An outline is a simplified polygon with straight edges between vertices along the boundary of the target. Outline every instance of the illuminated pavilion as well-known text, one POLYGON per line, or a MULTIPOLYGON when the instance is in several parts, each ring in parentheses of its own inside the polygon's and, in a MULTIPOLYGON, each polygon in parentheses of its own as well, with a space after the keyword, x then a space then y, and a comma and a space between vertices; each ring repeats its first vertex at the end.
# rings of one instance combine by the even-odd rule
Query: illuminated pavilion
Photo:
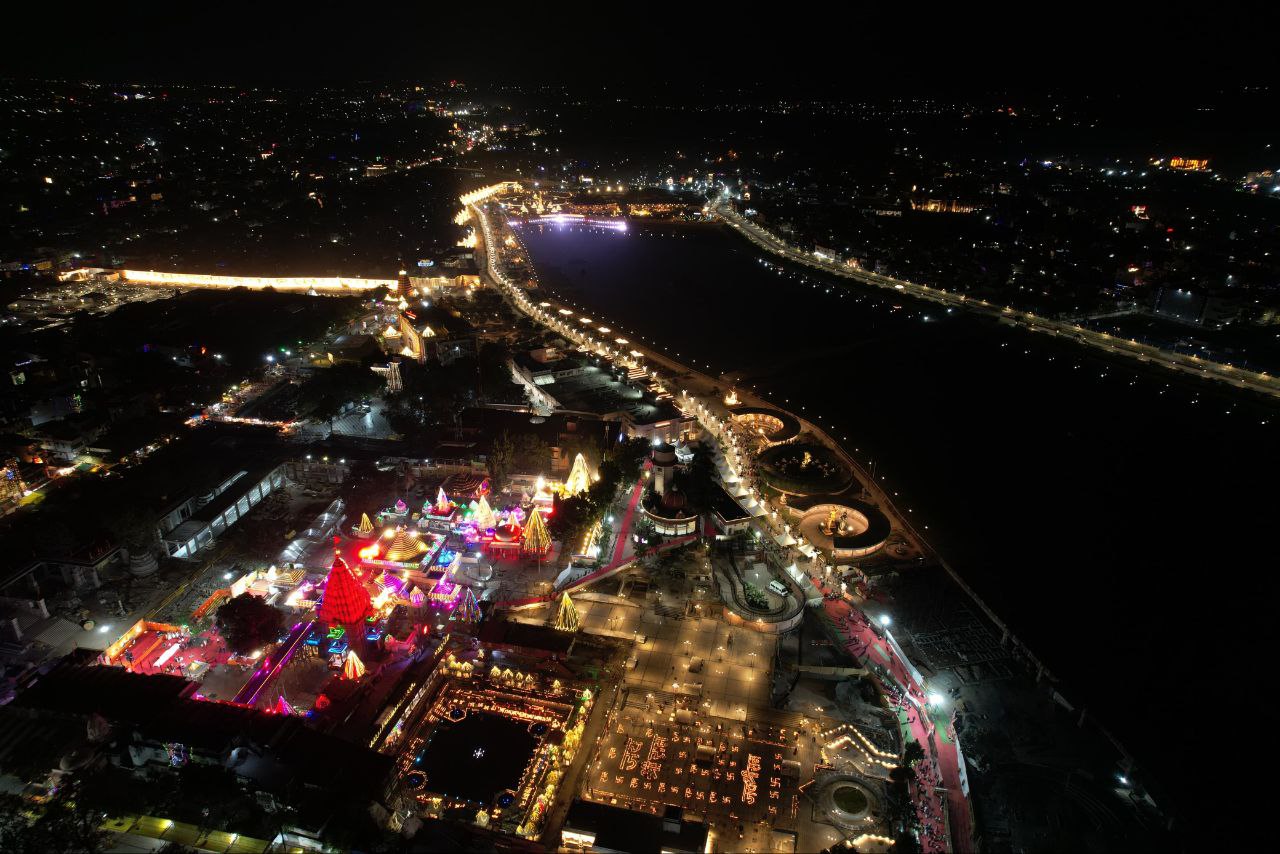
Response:
POLYGON ((421 561, 422 557, 428 550, 428 546, 421 538, 410 532, 402 529, 397 531, 387 548, 382 559, 386 561, 398 563, 417 563, 421 561))

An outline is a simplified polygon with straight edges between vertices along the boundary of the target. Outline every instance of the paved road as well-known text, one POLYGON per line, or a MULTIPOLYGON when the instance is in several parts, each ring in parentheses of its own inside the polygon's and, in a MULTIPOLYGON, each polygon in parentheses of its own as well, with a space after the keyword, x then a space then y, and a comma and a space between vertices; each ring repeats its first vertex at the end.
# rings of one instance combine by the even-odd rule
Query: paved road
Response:
POLYGON ((280 671, 308 636, 314 624, 314 620, 298 623, 286 639, 256 670, 240 691, 233 698, 232 702, 254 705, 262 690, 280 671))
POLYGON ((833 259, 826 259, 801 250, 743 217, 722 200, 709 206, 709 211, 761 248, 794 262, 826 273, 937 303, 1000 319, 1029 330, 1065 338, 1111 353, 1163 366, 1179 372, 1226 383, 1272 396, 1280 396, 1280 378, 1189 355, 1163 349, 1106 333, 1094 331, 1069 322, 1059 321, 936 288, 896 279, 845 265, 833 259))
POLYGON ((607 676, 598 687, 598 693, 580 741, 578 751, 569 772, 562 778, 555 801, 547 815, 541 840, 548 850, 556 850, 560 848, 562 826, 570 806, 577 796, 583 771, 590 762, 595 752, 596 744, 607 722, 610 710, 614 708, 621 682, 617 676, 607 676))
MULTIPOLYGON (((923 848, 926 852, 971 850, 972 825, 968 803, 962 791, 954 736, 939 737, 937 717, 929 714, 923 688, 914 681, 909 664, 903 660, 882 631, 873 626, 872 617, 844 599, 824 599, 823 608, 846 639, 846 649, 865 666, 874 670, 876 666, 892 678, 879 680, 890 696, 896 696, 900 724, 923 749, 925 759, 918 764, 920 778, 912 788, 920 822, 923 848), (950 823, 942 820, 944 808, 950 823)), ((819 584, 824 593, 833 592, 819 584)), ((941 726, 947 726, 945 716, 941 726)))
POLYGON ((334 419, 332 432, 336 435, 343 435, 357 438, 376 439, 387 439, 394 435, 394 430, 382 415, 383 404, 379 400, 369 413, 362 413, 358 410, 353 410, 338 418, 334 419))

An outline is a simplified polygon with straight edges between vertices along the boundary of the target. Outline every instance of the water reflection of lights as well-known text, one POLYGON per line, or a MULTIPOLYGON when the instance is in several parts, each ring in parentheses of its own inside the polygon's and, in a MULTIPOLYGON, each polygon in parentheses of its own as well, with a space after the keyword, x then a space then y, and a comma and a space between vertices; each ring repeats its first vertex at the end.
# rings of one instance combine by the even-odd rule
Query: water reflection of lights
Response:
POLYGON ((513 219, 509 221, 512 225, 533 224, 547 224, 556 226, 579 225, 584 225, 606 229, 619 232, 625 232, 629 229, 626 220, 602 219, 593 219, 580 214, 570 214, 558 213, 529 218, 523 221, 513 219))

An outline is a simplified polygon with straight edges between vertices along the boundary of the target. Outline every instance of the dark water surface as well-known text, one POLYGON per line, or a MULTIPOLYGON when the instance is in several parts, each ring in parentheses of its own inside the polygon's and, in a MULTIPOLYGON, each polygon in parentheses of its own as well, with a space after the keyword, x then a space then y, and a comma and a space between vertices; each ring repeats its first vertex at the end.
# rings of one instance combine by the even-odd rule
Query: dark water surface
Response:
POLYGON ((471 711, 460 723, 442 721, 432 734, 415 767, 427 774, 428 789, 488 806, 499 793, 506 789, 515 789, 537 745, 537 739, 528 732, 528 724, 496 713, 471 711))
POLYGON ((521 232, 545 287, 630 337, 657 343, 709 373, 739 372, 745 385, 828 427, 863 462, 870 460, 939 551, 1063 681, 1062 693, 1096 712, 1144 762, 1172 772, 1180 760, 1165 748, 1195 743, 1194 728, 1178 709, 1203 703, 1202 685, 1255 686, 1270 669, 1276 587, 1271 532, 1276 528, 1280 457, 1276 405, 1063 342, 815 275, 766 266, 755 246, 717 226, 636 226, 625 234, 579 227, 524 226, 521 232))

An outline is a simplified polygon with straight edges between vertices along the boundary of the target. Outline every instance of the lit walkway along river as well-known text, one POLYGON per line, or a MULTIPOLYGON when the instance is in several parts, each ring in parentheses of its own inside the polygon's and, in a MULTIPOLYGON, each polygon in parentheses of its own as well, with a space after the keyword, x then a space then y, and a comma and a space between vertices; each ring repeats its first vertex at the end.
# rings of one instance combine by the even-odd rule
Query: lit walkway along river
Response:
POLYGON ((1269 496, 1280 470, 1275 405, 1264 397, 1176 375, 1168 370, 884 292, 860 292, 810 271, 786 269, 723 226, 639 226, 625 234, 579 227, 525 227, 520 231, 544 286, 633 340, 664 345, 673 356, 715 375, 732 370, 741 384, 822 425, 874 471, 933 544, 1028 645, 1146 761, 1173 760, 1169 745, 1196 739, 1167 709, 1160 686, 1175 685, 1202 667, 1227 679, 1248 678, 1267 632, 1265 610, 1275 588, 1258 540, 1272 523, 1269 496), (1208 643, 1188 625, 1203 620, 1207 596, 1225 597, 1230 653, 1208 643))
POLYGON ((1210 361, 1085 328, 1079 325, 1044 317, 936 288, 896 279, 840 264, 834 259, 803 251, 735 212, 729 205, 722 202, 708 208, 712 213, 762 249, 787 260, 865 285, 898 292, 942 305, 1004 320, 1029 330, 1046 334, 1065 336, 1083 345, 1144 362, 1154 362, 1168 369, 1280 398, 1280 378, 1218 362, 1210 361))

